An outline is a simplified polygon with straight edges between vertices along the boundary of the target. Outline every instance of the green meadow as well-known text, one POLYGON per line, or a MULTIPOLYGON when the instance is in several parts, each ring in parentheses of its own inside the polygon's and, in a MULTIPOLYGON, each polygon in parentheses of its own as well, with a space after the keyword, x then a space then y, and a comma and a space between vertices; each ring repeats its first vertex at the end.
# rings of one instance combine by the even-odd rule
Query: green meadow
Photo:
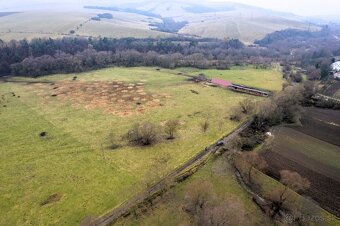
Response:
POLYGON ((260 98, 232 92, 221 88, 206 86, 190 82, 186 76, 177 75, 184 72, 188 74, 204 73, 209 77, 220 77, 236 83, 277 91, 281 89, 282 76, 276 69, 259 70, 248 67, 228 70, 202 70, 183 68, 173 70, 139 67, 141 68, 110 68, 77 74, 77 80, 82 83, 119 81, 125 83, 143 83, 147 92, 153 94, 167 94, 169 97, 161 101, 161 105, 151 108, 146 107, 143 115, 134 112, 130 115, 122 116, 109 113, 102 108, 88 109, 84 106, 73 107, 72 101, 62 101, 49 95, 36 95, 42 88, 35 83, 49 81, 58 84, 72 80, 73 74, 52 75, 36 78, 15 78, 15 82, 0 82, 0 157, 0 225, 77 225, 84 217, 101 215, 128 199, 180 165, 200 151, 237 127, 238 123, 229 120, 230 115, 239 102, 247 98, 262 100, 260 98), (168 119, 178 119, 181 125, 175 140, 161 142, 149 147, 135 147, 129 145, 121 138, 135 123, 149 121, 160 126, 168 119), (109 149, 111 133, 120 147, 113 150, 109 149), (203 133, 200 124, 207 119, 209 123, 208 131, 203 133), (45 137, 38 136, 42 132, 47 132, 45 137))

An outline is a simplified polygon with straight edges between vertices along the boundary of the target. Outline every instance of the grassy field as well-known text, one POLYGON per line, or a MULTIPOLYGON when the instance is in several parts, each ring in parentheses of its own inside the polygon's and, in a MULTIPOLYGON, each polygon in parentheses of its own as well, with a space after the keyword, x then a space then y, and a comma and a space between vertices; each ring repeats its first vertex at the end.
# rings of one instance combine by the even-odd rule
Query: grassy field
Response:
MULTIPOLYGON (((153 68, 109 68, 78 74, 78 83, 89 84, 100 81, 105 82, 120 81, 127 84, 134 83, 143 83, 145 92, 153 95, 166 94, 169 98, 161 99, 160 103, 152 107, 145 106, 145 112, 140 114, 132 109, 130 115, 124 116, 106 112, 104 107, 89 109, 84 105, 74 106, 73 99, 63 99, 51 96, 55 87, 71 82, 73 75, 53 75, 35 79, 17 78, 18 81, 35 82, 52 81, 56 84, 35 84, 16 82, 0 84, 1 101, 0 116, 1 121, 0 128, 1 154, 0 165, 0 225, 77 225, 83 217, 90 215, 97 216, 102 214, 142 190, 148 185, 181 164, 226 133, 230 132, 237 124, 227 119, 233 107, 246 98, 255 98, 218 88, 204 86, 188 82, 186 77, 176 74, 184 69, 172 70, 162 69, 158 71, 153 68), (160 143, 150 147, 139 148, 126 145, 120 138, 134 123, 149 120, 158 125, 169 119, 178 118, 182 124, 177 139, 160 143), (111 132, 121 147, 114 150, 107 148, 110 144, 107 138, 111 132), (200 124, 207 119, 211 125, 206 133, 201 132, 200 124), (49 198, 58 197, 56 201, 46 205, 40 205, 49 198), (39 134, 44 131, 48 133, 46 137, 40 139, 39 134), (192 93, 193 89, 200 94, 192 93)), ((270 89, 281 86, 282 80, 277 71, 271 70, 264 76, 263 70, 249 70, 249 83, 270 89), (268 79, 270 73, 274 79, 268 79), (254 84, 254 78, 258 79, 254 84)), ((234 81, 238 70, 234 74, 230 71, 209 71, 210 76, 220 73, 225 74, 224 78, 234 81)), ((195 69, 185 69, 189 73, 194 73, 195 69)), ((100 98, 93 95, 93 99, 100 98)))
MULTIPOLYGON (((166 37, 176 34, 173 34, 151 30, 149 24, 156 22, 160 22, 161 19, 144 16, 139 14, 89 9, 78 9, 74 11, 53 12, 35 11, 30 11, 13 14, 0 17, 0 39, 7 41, 14 39, 21 39, 25 38, 30 39, 40 37, 48 37, 57 38, 65 36, 69 34, 70 30, 75 30, 75 35, 98 37, 98 36, 115 38, 130 37, 140 38, 153 37, 166 37), (114 18, 109 20, 105 19, 99 21, 91 21, 90 18, 100 13, 111 13, 114 18)), ((201 37, 223 38, 236 38, 246 43, 251 43, 258 39, 262 38, 267 34, 279 30, 288 28, 303 29, 309 29, 308 24, 282 18, 259 14, 260 15, 246 16, 241 12, 221 12, 222 13, 190 14, 184 14, 180 16, 176 16, 175 20, 188 22, 188 24, 177 33, 182 34, 193 35, 201 37)), ((312 26, 311 29, 318 29, 312 26)))
POLYGON ((251 43, 257 40, 263 38, 267 34, 272 32, 289 28, 302 29, 308 29, 308 25, 304 23, 285 19, 277 17, 263 16, 254 16, 252 17, 243 15, 240 13, 223 13, 219 14, 211 14, 201 18, 193 21, 179 31, 184 34, 190 34, 204 37, 221 38, 236 38, 246 43, 251 43))
POLYGON ((236 179, 232 168, 229 164, 227 158, 222 157, 210 161, 193 176, 184 182, 178 185, 175 189, 168 192, 146 213, 137 215, 133 214, 126 218, 118 221, 115 225, 164 225, 168 226, 177 225, 195 225, 191 216, 184 211, 186 203, 186 196, 200 184, 205 183, 211 186, 207 186, 215 195, 214 205, 217 205, 231 199, 235 199, 233 204, 238 206, 238 209, 233 209, 231 213, 238 218, 241 212, 245 212, 246 214, 245 218, 237 222, 243 222, 247 225, 272 225, 270 219, 265 216, 239 184, 236 179))
MULTIPOLYGON (((189 71, 188 74, 194 75, 198 73, 203 73, 209 78, 218 78, 227 80, 232 82, 232 83, 249 86, 265 89, 272 91, 280 91, 282 88, 282 77, 281 72, 277 69, 268 70, 266 69, 256 69, 250 66, 243 67, 233 67, 232 70, 201 70, 189 71)), ((184 68, 182 72, 187 72, 184 68)))
POLYGON ((76 31, 75 35, 96 37, 101 36, 116 38, 129 37, 143 38, 150 37, 164 37, 170 34, 150 30, 148 24, 149 24, 148 17, 134 14, 119 12, 112 13, 114 17, 112 20, 90 21, 91 17, 103 12, 101 11, 84 9, 74 12, 70 11, 62 12, 54 12, 34 11, 22 12, 1 17, 0 18, 0 39, 7 41, 14 39, 18 39, 47 38, 58 38, 69 35, 70 30, 74 30, 76 31))

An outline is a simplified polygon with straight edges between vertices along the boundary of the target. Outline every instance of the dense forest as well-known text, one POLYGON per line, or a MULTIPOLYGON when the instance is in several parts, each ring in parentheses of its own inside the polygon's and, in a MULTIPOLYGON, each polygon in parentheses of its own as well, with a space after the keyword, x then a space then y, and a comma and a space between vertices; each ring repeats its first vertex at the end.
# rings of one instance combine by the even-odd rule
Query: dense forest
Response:
POLYGON ((257 45, 246 46, 238 40, 220 40, 216 39, 177 37, 162 39, 154 39, 150 38, 144 39, 127 38, 121 39, 97 38, 34 39, 30 41, 25 40, 6 42, 0 41, 0 75, 14 75, 37 76, 55 73, 65 73, 78 72, 110 66, 158 66, 167 68, 184 67, 210 68, 227 69, 233 65, 253 64, 259 67, 268 67, 273 62, 280 62, 288 72, 290 65, 296 65, 308 71, 311 79, 319 78, 328 73, 328 67, 334 57, 340 55, 340 43, 337 36, 339 31, 337 27, 328 26, 317 32, 301 31, 291 29, 272 33, 268 35, 263 39, 256 42, 257 45))

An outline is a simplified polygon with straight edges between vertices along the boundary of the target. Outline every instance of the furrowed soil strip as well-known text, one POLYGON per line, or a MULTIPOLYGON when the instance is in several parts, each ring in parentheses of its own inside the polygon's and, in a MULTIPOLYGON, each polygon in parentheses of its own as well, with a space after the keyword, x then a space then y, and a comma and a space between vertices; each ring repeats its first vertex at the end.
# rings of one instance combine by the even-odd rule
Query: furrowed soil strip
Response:
MULTIPOLYGON (((143 192, 138 194, 129 200, 123 203, 106 214, 97 218, 96 218, 86 225, 97 226, 109 225, 115 222, 119 218, 128 215, 134 208, 138 207, 139 204, 143 204, 143 202, 152 200, 153 199, 164 192, 190 176, 197 171, 199 167, 204 165, 212 154, 216 152, 220 147, 215 143, 209 147, 208 147, 199 153, 191 159, 182 165, 166 176, 161 180, 143 192)), ((249 127, 253 120, 248 120, 233 131, 221 139, 226 143, 230 141, 247 128, 249 127)))

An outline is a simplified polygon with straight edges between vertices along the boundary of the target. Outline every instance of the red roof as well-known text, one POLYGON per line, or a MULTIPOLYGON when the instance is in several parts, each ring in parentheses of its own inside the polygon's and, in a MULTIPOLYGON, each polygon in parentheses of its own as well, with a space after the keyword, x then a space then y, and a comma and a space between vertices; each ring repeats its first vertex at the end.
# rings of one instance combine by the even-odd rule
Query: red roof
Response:
POLYGON ((228 87, 232 85, 232 83, 228 81, 220 79, 213 78, 211 81, 213 84, 219 85, 224 87, 228 87))

